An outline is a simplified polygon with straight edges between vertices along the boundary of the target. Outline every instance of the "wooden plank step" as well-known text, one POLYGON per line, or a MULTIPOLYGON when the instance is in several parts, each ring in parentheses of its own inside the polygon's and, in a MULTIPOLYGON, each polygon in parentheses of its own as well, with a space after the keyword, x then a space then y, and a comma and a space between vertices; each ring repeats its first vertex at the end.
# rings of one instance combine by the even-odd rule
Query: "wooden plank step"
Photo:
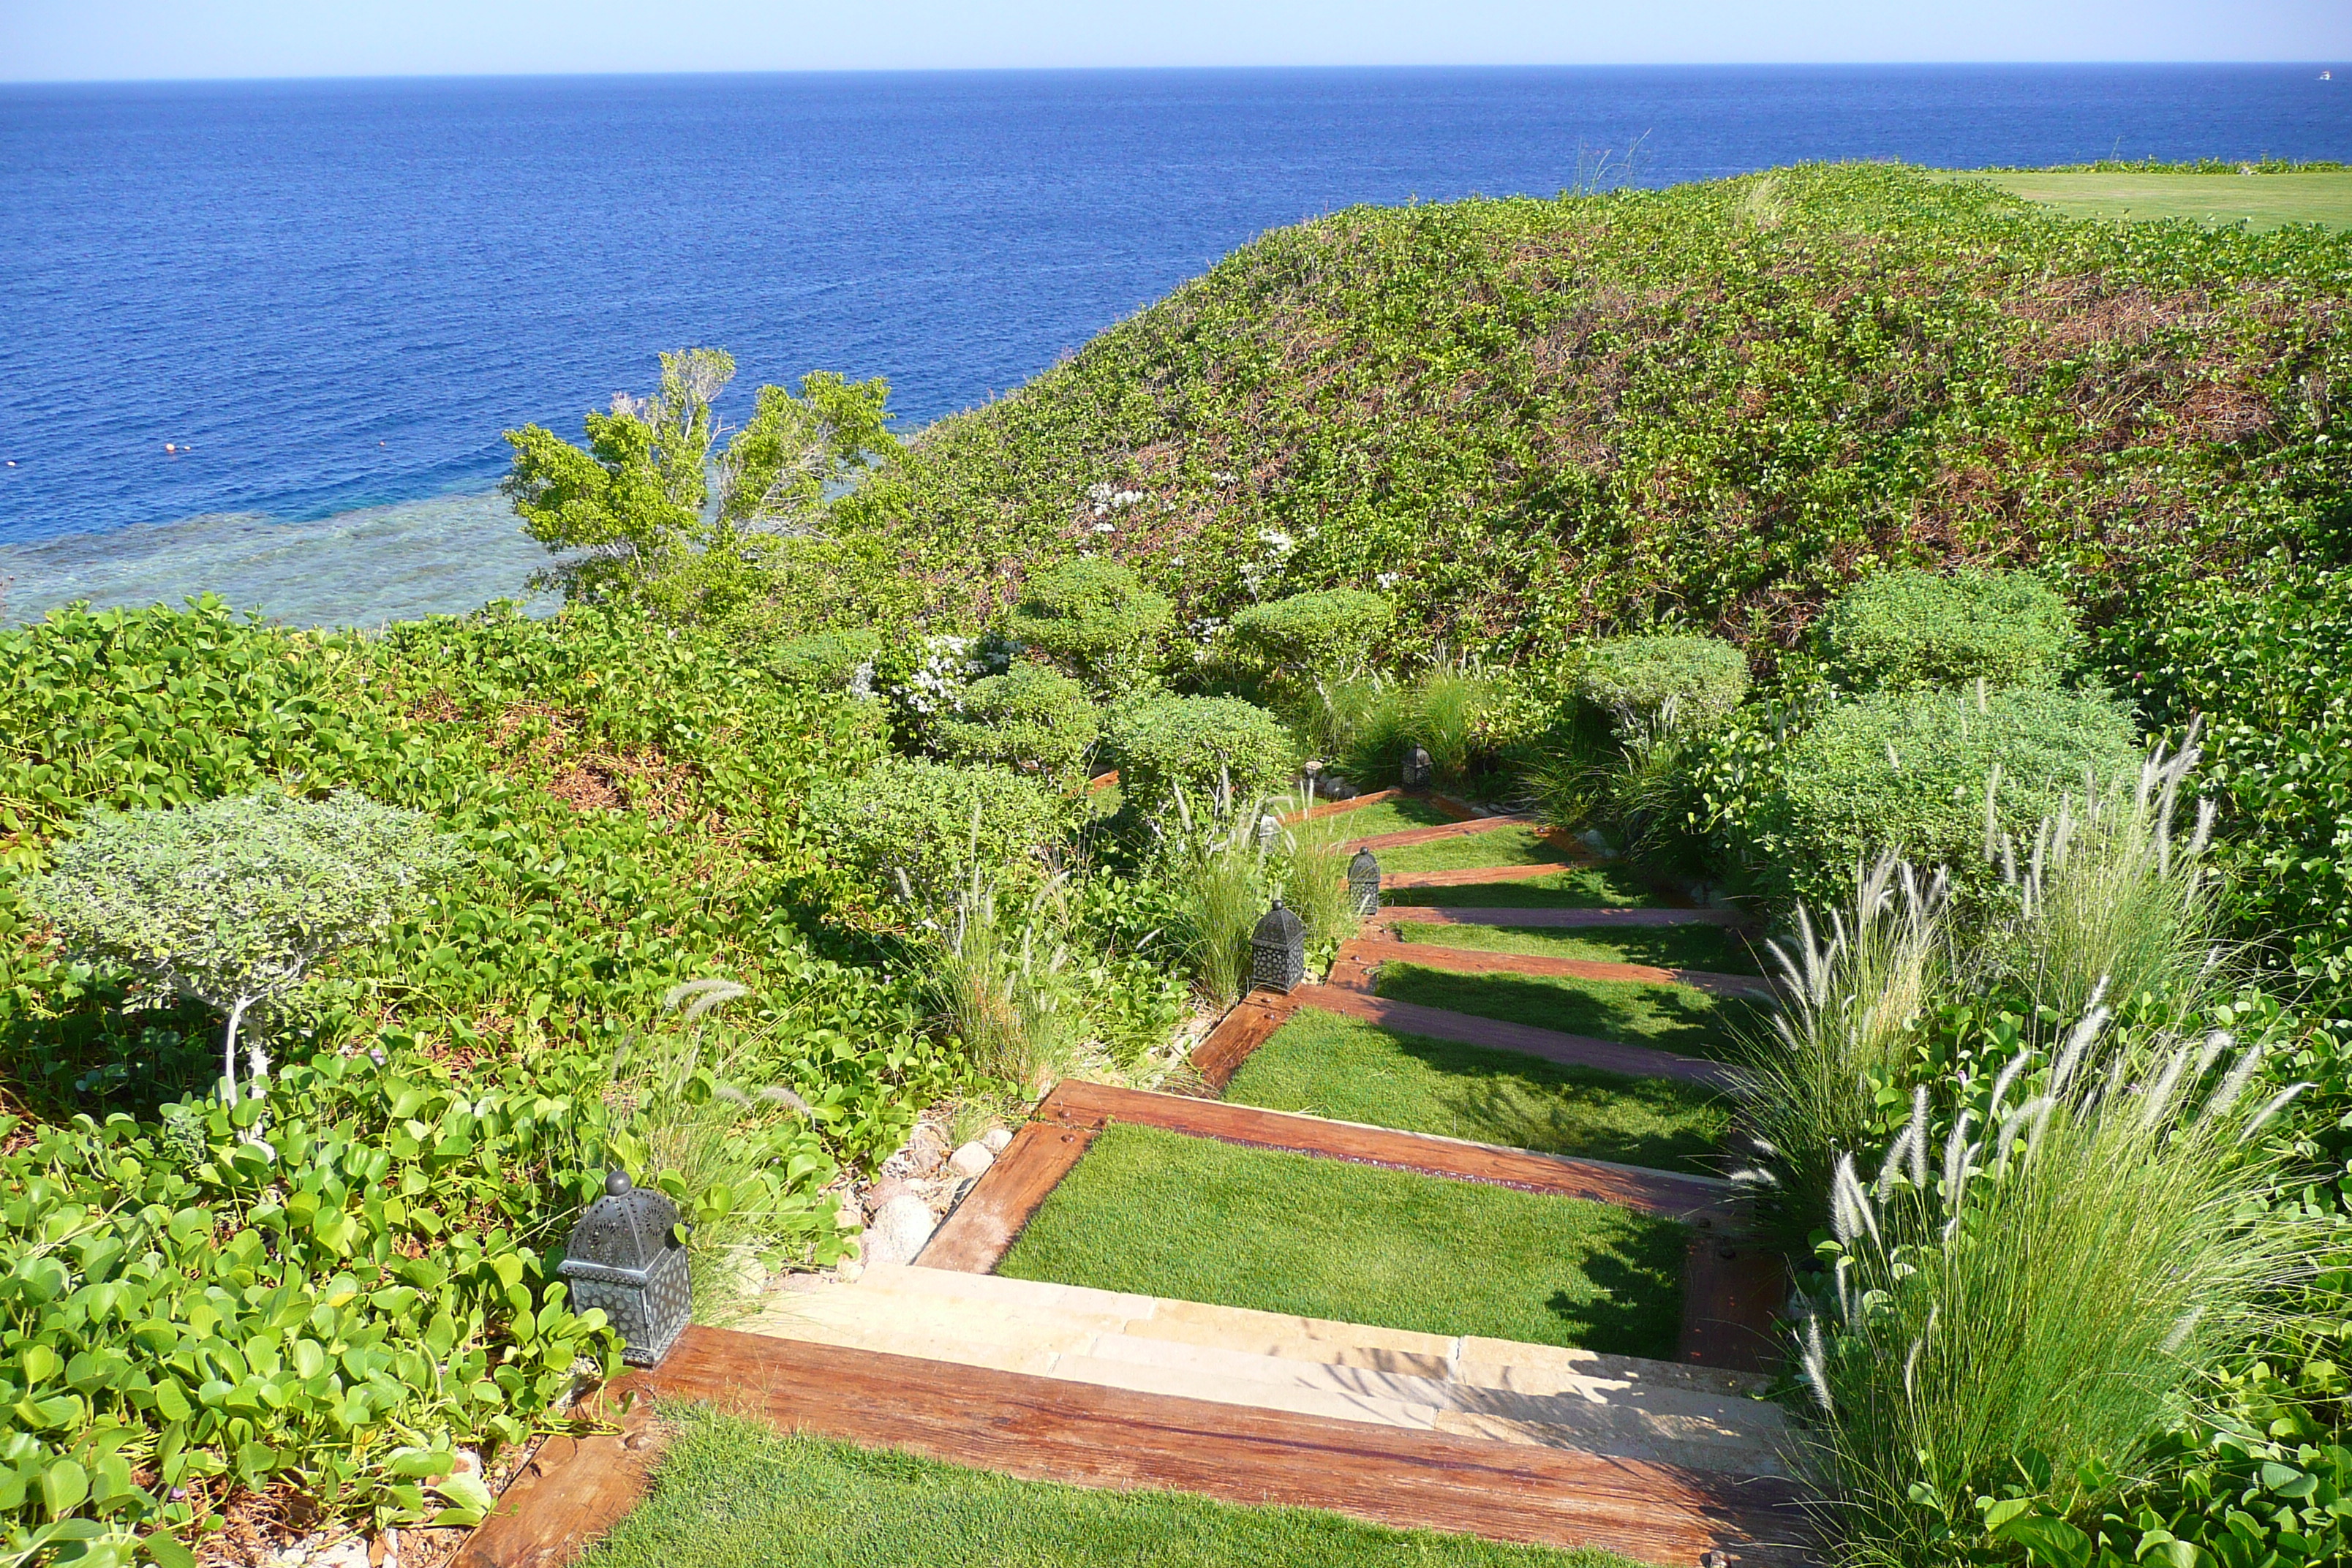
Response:
POLYGON ((1716 994, 1767 1001, 1778 994, 1771 982, 1766 978, 1616 962, 1592 961, 1447 947, 1422 941, 1351 942, 1339 956, 1367 967, 1388 962, 1406 963, 1452 973, 1475 974, 1498 973, 1685 986, 1716 994))
POLYGON ((1084 1154, 1094 1134, 1084 1127, 1033 1121, 1022 1127, 991 1166, 975 1183, 924 1246, 919 1259, 930 1267, 983 1272, 992 1269, 1043 1201, 1084 1154))
POLYGON ((1726 1064, 1636 1046, 1494 1020, 1373 995, 1340 986, 1309 984, 1291 994, 1298 1004, 1366 1021, 1399 1032, 1518 1052, 1570 1066, 1581 1066, 1631 1077, 1665 1078, 1701 1084, 1727 1091, 1737 1088, 1737 1071, 1726 1064))
POLYGON ((1280 819, 1285 822, 1322 819, 1402 797, 1406 792, 1396 787, 1356 795, 1344 800, 1324 802, 1298 812, 1286 813, 1280 819))
POLYGON ((1276 1503, 1330 1510, 1400 1527, 1452 1531, 1513 1542, 1611 1549, 1655 1563, 1696 1563, 1706 1551, 1725 1551, 1738 1565, 1790 1566, 1812 1561, 1799 1489, 1785 1479, 1738 1477, 1659 1463, 1285 1413, 693 1326, 662 1365, 630 1379, 656 1397, 693 1401, 822 1437, 899 1449, 1023 1478, 1123 1489, 1160 1486, 1244 1503, 1276 1503))
POLYGON ((1639 928, 1702 924, 1738 927, 1749 923, 1743 912, 1736 910, 1709 908, 1606 907, 1565 909, 1387 905, 1367 918, 1367 926, 1411 924, 1518 927, 1534 929, 1639 928))
POLYGON ((1290 994, 1257 991, 1236 1005, 1192 1050, 1189 1061, 1212 1088, 1222 1092, 1242 1063, 1289 1018, 1298 1005, 1290 994))
POLYGON ((1244 1146, 1277 1150, 1609 1204, 1729 1231, 1739 1223, 1736 1187, 1727 1181, 1604 1162, 1544 1154, 1435 1135, 1395 1131, 1242 1105, 1065 1080, 1039 1105, 1037 1117, 1093 1133, 1113 1122, 1150 1127, 1244 1146))

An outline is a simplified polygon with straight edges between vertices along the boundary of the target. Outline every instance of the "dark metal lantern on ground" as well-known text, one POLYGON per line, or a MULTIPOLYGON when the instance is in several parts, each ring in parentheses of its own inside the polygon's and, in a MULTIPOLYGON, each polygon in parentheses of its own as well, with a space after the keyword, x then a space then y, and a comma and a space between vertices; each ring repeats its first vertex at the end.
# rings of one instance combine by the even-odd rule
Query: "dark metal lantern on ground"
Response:
POLYGON ((1295 990, 1305 979, 1306 925, 1276 898, 1255 928, 1252 939, 1251 989, 1268 989, 1286 994, 1295 990))
POLYGON ((572 1233, 557 1274, 568 1284, 571 1306, 576 1312, 600 1307, 624 1341, 623 1360, 630 1365, 654 1366, 665 1357, 689 1320, 692 1300, 687 1251, 675 1237, 678 1213, 673 1201, 659 1193, 633 1188, 626 1173, 615 1167, 607 1174, 605 1196, 592 1204, 572 1233))
POLYGON ((1428 789, 1433 778, 1433 765, 1431 756, 1423 747, 1416 744, 1409 748, 1402 763, 1402 784, 1406 790, 1428 789))
POLYGON ((1381 882, 1381 872, 1377 859, 1369 847, 1359 849, 1349 864, 1347 880, 1351 904, 1358 915, 1368 918, 1377 912, 1380 907, 1381 882))

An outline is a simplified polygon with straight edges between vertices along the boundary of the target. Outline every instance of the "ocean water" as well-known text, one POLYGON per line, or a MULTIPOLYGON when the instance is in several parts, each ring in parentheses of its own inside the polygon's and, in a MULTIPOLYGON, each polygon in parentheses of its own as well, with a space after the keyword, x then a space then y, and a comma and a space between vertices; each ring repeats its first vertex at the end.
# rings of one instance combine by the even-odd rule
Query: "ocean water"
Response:
POLYGON ((76 597, 135 605, 209 590, 297 623, 372 624, 520 592, 539 555, 490 490, 506 464, 500 429, 535 420, 568 435, 616 389, 646 390, 657 350, 691 343, 730 348, 742 373, 721 415, 740 415, 753 386, 821 367, 888 378, 904 428, 1003 392, 1258 232, 1353 203, 1558 191, 1633 146, 1635 181, 1652 185, 1815 158, 1895 158, 1952 168, 2146 156, 2352 158, 2352 70, 2325 84, 2315 67, 1568 68, 940 73, 0 87, 0 572, 16 618, 76 597))

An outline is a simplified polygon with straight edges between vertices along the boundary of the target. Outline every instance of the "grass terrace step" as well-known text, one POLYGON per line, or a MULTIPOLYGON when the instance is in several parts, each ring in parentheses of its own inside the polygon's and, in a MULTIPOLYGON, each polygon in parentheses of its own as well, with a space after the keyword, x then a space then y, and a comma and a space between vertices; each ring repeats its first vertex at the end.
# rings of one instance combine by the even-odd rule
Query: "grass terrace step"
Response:
POLYGON ((1391 1031, 1369 1023, 1312 1009, 1296 1014, 1244 1062, 1224 1090, 1227 1100, 1368 1124, 1675 1171, 1717 1174, 1715 1154, 1731 1112, 1728 1099, 1705 1086, 1668 1079, 1639 1079, 1551 1062, 1519 1053, 1391 1031))
MULTIPOLYGON (((1509 826, 1464 833, 1415 844, 1374 850, 1384 875, 1455 870, 1482 868, 1577 864, 1580 858, 1541 834, 1533 824, 1517 823, 1509 826)), ((1361 830, 1349 824, 1349 837, 1361 837, 1361 830)))
POLYGON ((1423 1006, 1709 1059, 1727 1059, 1736 1052, 1738 1029, 1756 1026, 1759 1010, 1756 1003, 1671 984, 1589 980, 1567 976, 1459 973, 1391 958, 1381 963, 1375 985, 1378 996, 1423 1006))
POLYGON ((1661 1358, 1673 1354, 1680 1327, 1684 1226, 1603 1205, 1217 1142, 1114 1123, 1051 1194, 998 1267, 1002 1275, 1449 1334, 1470 1334, 1661 1358))
MULTIPOLYGON (((1621 866, 1563 866, 1559 871, 1529 879, 1437 887, 1384 889, 1384 903, 1400 906, 1453 906, 1480 908, 1610 908, 1655 907, 1655 891, 1621 866)), ((1383 859, 1383 872, 1441 868, 1391 866, 1383 859)), ((1470 866, 1501 864, 1492 857, 1463 862, 1470 866)), ((1478 844, 1486 840, 1475 838, 1465 842, 1478 844)))
POLYGON ((1710 925, 1688 924, 1643 929, 1552 928, 1478 925, 1416 921, 1408 915, 1391 918, 1386 926, 1396 942, 1538 957, 1626 963, 1759 976, 1767 973, 1749 940, 1736 931, 1710 925))

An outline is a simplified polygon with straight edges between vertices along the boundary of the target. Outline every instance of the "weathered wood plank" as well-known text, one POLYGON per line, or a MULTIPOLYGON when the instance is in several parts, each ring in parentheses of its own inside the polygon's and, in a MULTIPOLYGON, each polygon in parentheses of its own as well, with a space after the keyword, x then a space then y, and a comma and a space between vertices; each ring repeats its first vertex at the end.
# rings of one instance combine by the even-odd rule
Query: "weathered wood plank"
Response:
MULTIPOLYGON (((1368 917, 1367 923, 1386 926, 1407 924, 1496 926, 1543 929, 1568 928, 1637 928, 1695 924, 1710 924, 1737 927, 1748 924, 1746 914, 1737 910, 1705 908, 1607 907, 1561 909, 1388 905, 1368 917)), ((1559 866, 1538 869, 1558 870, 1559 866)))
POLYGON ((1286 814, 1281 819, 1285 822, 1319 819, 1342 814, 1402 797, 1407 793, 1401 789, 1391 788, 1353 796, 1344 800, 1329 801, 1307 808, 1303 811, 1286 814))
POLYGON ((1282 1413, 697 1327, 644 1383, 660 1397, 694 1402, 826 1438, 895 1448, 1022 1478, 1118 1489, 1167 1487, 1246 1504, 1271 1503, 1330 1510, 1398 1527, 1435 1529, 1527 1542, 1608 1548, 1656 1563, 1696 1564, 1706 1551, 1726 1551, 1743 1568, 1809 1562, 1799 1490, 1786 1481, 1738 1479, 1646 1462, 1282 1413))
POLYGON ((1213 1088, 1223 1090, 1241 1064, 1294 1013, 1297 1004, 1290 995, 1260 991, 1243 1000, 1194 1047, 1189 1058, 1192 1066, 1213 1088))
POLYGON ((1111 1123, 1147 1126, 1243 1146, 1286 1151, 1331 1159, 1614 1205, 1727 1231, 1740 1224, 1736 1188, 1721 1180, 1604 1162, 1563 1157, 1428 1134, 1407 1132, 1246 1106, 1066 1080, 1039 1106, 1037 1116, 1092 1133, 1111 1123))
POLYGON ((488 1518, 460 1545, 450 1568, 565 1568, 586 1546, 607 1531, 640 1499, 661 1446, 661 1432, 641 1405, 624 1415, 619 1434, 548 1437, 510 1482, 488 1518))
POLYGON ((1044 1200, 1083 1155, 1094 1134, 1078 1126, 1034 1121, 1021 1128, 997 1159, 976 1182, 924 1247, 917 1260, 923 1267, 978 1273, 991 1272, 1044 1200))
POLYGON ((1339 986, 1309 984, 1292 994, 1297 1003, 1411 1034, 1518 1052, 1572 1066, 1581 1066, 1628 1076, 1673 1079, 1727 1090, 1737 1087, 1737 1071, 1726 1064, 1650 1048, 1471 1016, 1378 996, 1339 986))
POLYGON ((1783 1259, 1720 1231, 1694 1230, 1686 1255, 1684 1274, 1684 1319, 1675 1358, 1685 1363, 1746 1372, 1768 1372, 1779 1365, 1782 1343, 1776 1330, 1779 1310, 1788 1292, 1788 1269, 1783 1259))
POLYGON ((1339 959, 1367 967, 1386 962, 1407 963, 1452 973, 1474 974, 1500 973, 1686 986, 1721 995, 1770 1001, 1777 994, 1772 983, 1766 978, 1642 964, 1451 948, 1427 942, 1360 941, 1343 946, 1339 959))

